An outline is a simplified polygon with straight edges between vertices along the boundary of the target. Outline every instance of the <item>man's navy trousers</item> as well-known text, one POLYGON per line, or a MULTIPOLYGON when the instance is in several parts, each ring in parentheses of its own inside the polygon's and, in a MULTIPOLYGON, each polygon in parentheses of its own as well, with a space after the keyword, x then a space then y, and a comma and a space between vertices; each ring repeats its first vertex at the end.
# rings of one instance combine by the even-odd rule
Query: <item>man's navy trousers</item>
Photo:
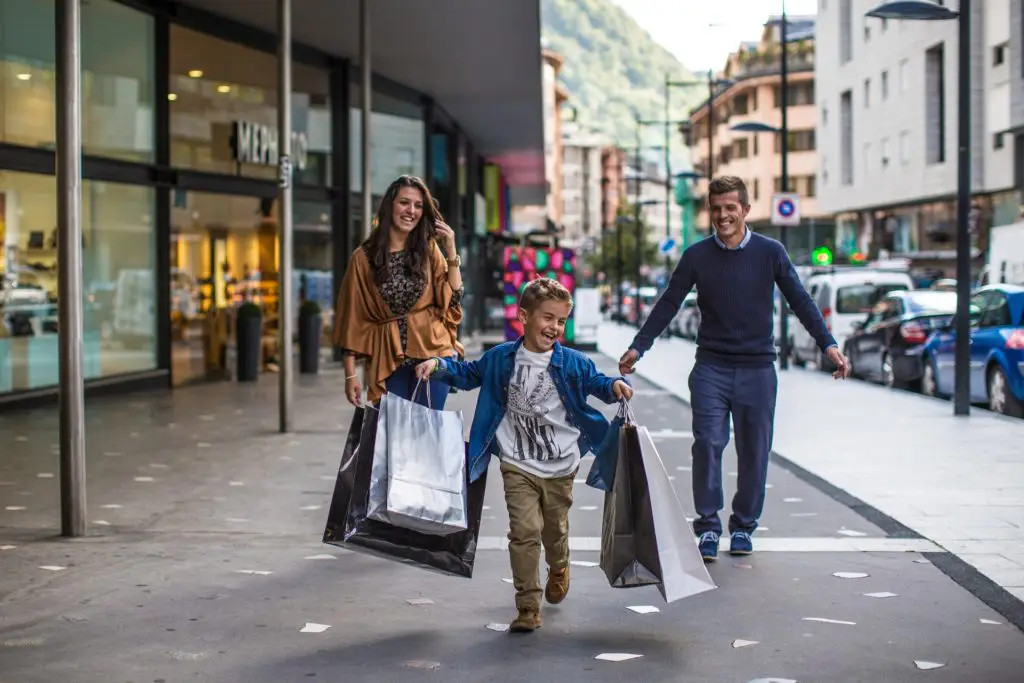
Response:
POLYGON ((693 417, 692 486, 697 517, 693 525, 696 534, 712 531, 722 535, 722 523, 718 513, 724 506, 722 478, 722 455, 730 436, 730 414, 733 422, 738 462, 738 485, 728 526, 729 532, 742 531, 751 533, 755 530, 764 505, 766 478, 773 437, 773 426, 777 392, 777 378, 774 365, 755 367, 728 367, 697 361, 689 377, 690 399, 693 417))

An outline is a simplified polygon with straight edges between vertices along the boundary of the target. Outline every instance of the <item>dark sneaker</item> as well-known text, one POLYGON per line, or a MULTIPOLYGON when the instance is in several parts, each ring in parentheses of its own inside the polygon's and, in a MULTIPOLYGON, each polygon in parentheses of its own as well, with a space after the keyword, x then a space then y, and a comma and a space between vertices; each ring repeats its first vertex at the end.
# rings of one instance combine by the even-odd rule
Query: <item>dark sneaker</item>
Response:
POLYGON ((706 562, 712 562, 717 559, 720 539, 719 533, 709 531, 703 533, 699 538, 699 547, 702 558, 706 562))
POLYGON ((509 631, 515 633, 524 633, 531 632, 541 627, 543 622, 540 615, 539 610, 525 608, 519 609, 517 618, 509 624, 509 631))
POLYGON ((741 531, 736 531, 731 534, 730 553, 732 555, 743 556, 752 554, 753 550, 752 539, 749 533, 741 531))
POLYGON ((551 604, 558 604, 564 600, 569 590, 570 583, 569 566, 559 569, 549 569, 545 593, 546 600, 551 604))

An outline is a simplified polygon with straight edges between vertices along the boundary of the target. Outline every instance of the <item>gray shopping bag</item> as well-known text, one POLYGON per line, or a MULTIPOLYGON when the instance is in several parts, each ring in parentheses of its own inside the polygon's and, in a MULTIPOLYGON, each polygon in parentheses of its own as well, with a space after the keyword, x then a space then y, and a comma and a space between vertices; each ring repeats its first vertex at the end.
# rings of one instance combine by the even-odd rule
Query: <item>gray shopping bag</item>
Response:
POLYGON ((631 587, 656 585, 667 603, 716 588, 703 562, 681 504, 668 477, 668 473, 646 428, 637 426, 630 410, 619 433, 619 449, 612 488, 605 497, 600 565, 612 587, 631 587))
POLYGON ((445 535, 465 531, 468 524, 465 445, 463 416, 461 411, 440 411, 388 393, 381 400, 370 487, 370 501, 367 517, 426 534, 445 535))

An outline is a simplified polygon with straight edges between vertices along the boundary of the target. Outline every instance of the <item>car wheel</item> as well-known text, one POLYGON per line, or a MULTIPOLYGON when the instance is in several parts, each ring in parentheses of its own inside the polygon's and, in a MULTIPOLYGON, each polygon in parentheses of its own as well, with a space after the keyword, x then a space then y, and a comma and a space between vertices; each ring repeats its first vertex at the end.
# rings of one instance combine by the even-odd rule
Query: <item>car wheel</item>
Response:
POLYGON ((930 358, 926 357, 923 360, 923 370, 921 384, 921 393, 927 396, 938 397, 937 379, 934 364, 930 358))
POLYGON ((987 383, 989 402, 989 408, 996 413, 1018 417, 1024 417, 1024 407, 1010 391, 1008 380, 1002 369, 995 365, 989 370, 987 383))

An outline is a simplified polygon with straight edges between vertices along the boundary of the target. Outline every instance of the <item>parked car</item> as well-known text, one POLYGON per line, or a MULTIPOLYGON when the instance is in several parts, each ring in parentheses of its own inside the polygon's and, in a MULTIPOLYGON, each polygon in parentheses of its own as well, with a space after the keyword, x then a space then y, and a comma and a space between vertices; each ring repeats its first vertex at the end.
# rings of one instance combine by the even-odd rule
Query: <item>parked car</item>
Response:
POLYGON ((696 291, 692 291, 686 295, 679 310, 670 323, 669 328, 670 333, 677 336, 689 339, 696 339, 697 333, 700 323, 700 312, 697 306, 697 295, 696 291))
POLYGON ((844 352, 851 364, 853 376, 880 382, 890 387, 919 390, 923 372, 922 354, 924 345, 934 330, 949 324, 956 309, 957 296, 955 292, 928 290, 892 291, 878 302, 865 320, 854 324, 854 331, 845 344, 844 352))
MULTIPOLYGON (((808 291, 817 304, 827 325, 841 349, 852 332, 854 323, 862 321, 880 299, 892 291, 913 290, 913 283, 907 271, 852 267, 848 268, 837 268, 828 272, 811 275, 805 283, 808 291)), ((790 351, 795 365, 813 362, 822 370, 830 371, 834 369, 818 348, 816 342, 798 321, 790 326, 791 342, 790 351)))
MULTIPOLYGON (((1024 286, 1000 284, 979 288, 971 298, 970 369, 970 399, 973 403, 986 404, 992 411, 1024 418, 1024 286)), ((935 396, 950 396, 955 390, 955 327, 952 322, 936 331, 926 343, 923 352, 924 371, 922 383, 922 393, 935 396)))

